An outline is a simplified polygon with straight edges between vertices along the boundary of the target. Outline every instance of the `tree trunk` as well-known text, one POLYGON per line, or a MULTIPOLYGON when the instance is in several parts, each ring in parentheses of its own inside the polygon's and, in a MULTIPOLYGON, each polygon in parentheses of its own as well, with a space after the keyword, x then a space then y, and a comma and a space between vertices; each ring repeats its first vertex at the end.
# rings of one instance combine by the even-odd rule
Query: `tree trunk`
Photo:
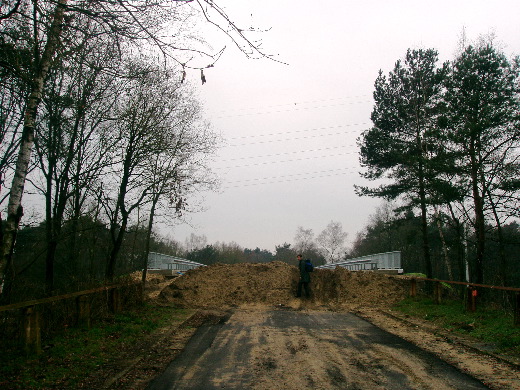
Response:
POLYGON ((146 284, 147 271, 148 263, 148 257, 150 250, 151 232, 152 234, 153 223, 156 206, 159 199, 159 195, 155 194, 153 197, 152 204, 150 212, 148 225, 146 238, 145 245, 145 249, 143 262, 142 281, 143 291, 146 284))
POLYGON ((458 240, 457 247, 457 260, 459 276, 459 280, 468 282, 467 278, 465 277, 466 273, 466 262, 465 239, 464 226, 456 216, 451 203, 448 203, 447 206, 450 212, 452 220, 455 225, 455 229, 457 233, 458 240))
POLYGON ((109 282, 113 281, 115 274, 115 270, 117 258, 122 245, 124 236, 126 231, 128 219, 128 215, 122 215, 122 220, 117 235, 115 231, 117 228, 115 222, 112 228, 113 230, 112 235, 115 239, 113 241, 113 245, 107 262, 106 271, 106 278, 109 282))
POLYGON ((435 208, 435 216, 438 230, 442 245, 443 251, 443 255, 447 272, 448 273, 448 277, 450 281, 453 281, 453 274, 448 254, 448 251, 446 242, 444 234, 442 229, 442 225, 440 219, 439 213, 437 208, 435 208))
POLYGON ((507 260, 505 250, 505 244, 503 230, 501 221, 498 214, 496 204, 493 202, 492 195, 488 190, 488 195, 495 221, 497 225, 497 229, 499 245, 499 259, 500 257, 499 274, 500 282, 502 286, 508 286, 509 282, 509 276, 507 264, 507 260))
POLYGON ((428 236, 428 225, 427 216, 426 197, 425 184, 424 171, 422 162, 420 162, 419 169, 419 190, 421 213, 421 226, 423 242, 423 253, 425 264, 426 270, 426 274, 428 278, 433 278, 433 269, 430 254, 430 248, 428 236))
POLYGON ((10 265, 20 220, 23 214, 22 203, 23 192, 34 143, 34 135, 37 109, 43 93, 45 80, 58 45, 60 39, 63 26, 63 17, 67 0, 59 0, 54 11, 53 20, 47 36, 47 40, 45 48, 39 61, 35 60, 36 66, 33 78, 31 91, 28 97, 25 111, 24 124, 20 146, 13 179, 10 192, 7 213, 8 213, 3 237, 0 261, 0 294, 3 287, 6 268, 10 265))
POLYGON ((475 283, 483 285, 484 279, 483 267, 485 244, 485 229, 484 206, 484 200, 480 193, 478 186, 478 167, 476 159, 474 141, 470 142, 471 166, 472 193, 474 201, 475 224, 476 248, 475 275, 475 283))

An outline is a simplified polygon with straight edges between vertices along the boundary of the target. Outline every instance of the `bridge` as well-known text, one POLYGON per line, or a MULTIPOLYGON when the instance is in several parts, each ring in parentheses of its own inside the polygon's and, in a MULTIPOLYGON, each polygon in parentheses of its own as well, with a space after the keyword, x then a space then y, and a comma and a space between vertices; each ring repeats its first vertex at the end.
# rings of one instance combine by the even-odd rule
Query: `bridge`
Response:
POLYGON ((198 268, 205 265, 200 263, 177 257, 153 252, 150 252, 148 258, 148 272, 153 273, 158 273, 168 275, 172 275, 181 273, 188 270, 198 268))
POLYGON ((381 272, 402 274, 403 270, 401 267, 401 251, 394 251, 392 252, 388 252, 369 255, 323 265, 316 267, 322 269, 333 269, 339 266, 340 267, 353 271, 368 270, 372 270, 381 272))

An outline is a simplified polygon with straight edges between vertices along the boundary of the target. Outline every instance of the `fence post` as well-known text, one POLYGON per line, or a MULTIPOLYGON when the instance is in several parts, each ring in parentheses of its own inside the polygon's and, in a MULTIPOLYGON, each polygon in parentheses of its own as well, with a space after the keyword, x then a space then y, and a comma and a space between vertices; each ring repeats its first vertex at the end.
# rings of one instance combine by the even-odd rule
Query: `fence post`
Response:
POLYGON ((37 309, 33 306, 28 306, 23 311, 23 319, 24 323, 23 325, 25 350, 27 354, 35 353, 38 354, 42 352, 41 345, 41 333, 40 314, 37 309))
POLYGON ((91 309, 89 297, 86 295, 82 295, 77 297, 76 301, 77 311, 77 326, 85 326, 86 328, 90 328, 91 322, 91 309))
POLYGON ((515 294, 515 298, 514 309, 515 307, 514 314, 514 326, 520 326, 520 292, 518 292, 515 294))
POLYGON ((417 293, 417 280, 414 278, 411 279, 410 292, 410 297, 416 297, 417 293))
POLYGON ((467 311, 471 312, 475 312, 476 310, 476 303, 477 291, 474 287, 470 286, 468 286, 467 291, 467 311))
POLYGON ((110 307, 112 311, 114 314, 120 312, 122 308, 121 301, 120 291, 119 288, 112 288, 110 291, 109 297, 110 301, 110 307))
POLYGON ((442 299, 442 287, 441 283, 437 281, 434 285, 434 300, 436 304, 440 304, 442 299))

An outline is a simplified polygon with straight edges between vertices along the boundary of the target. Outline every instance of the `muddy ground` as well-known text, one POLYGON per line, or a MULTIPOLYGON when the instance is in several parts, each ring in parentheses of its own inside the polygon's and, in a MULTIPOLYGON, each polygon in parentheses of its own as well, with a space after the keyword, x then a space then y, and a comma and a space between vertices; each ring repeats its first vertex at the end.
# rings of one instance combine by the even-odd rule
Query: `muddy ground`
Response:
MULTIPOLYGON (((134 357, 130 352, 121 354, 124 358, 119 367, 119 372, 113 371, 110 377, 104 379, 102 388, 133 389, 144 389, 150 380, 161 373, 174 358, 179 354, 198 326, 209 321, 217 322, 225 320, 238 309, 251 317, 251 321, 269 309, 280 307, 303 312, 325 311, 354 313, 385 330, 415 344, 422 349, 433 353, 460 370, 469 374, 493 389, 520 389, 520 367, 517 363, 486 352, 486 347, 473 341, 450 334, 429 323, 409 318, 390 310, 391 305, 407 297, 410 282, 404 277, 398 277, 370 272, 351 272, 344 269, 328 270, 316 270, 312 275, 312 299, 299 299, 295 297, 298 275, 296 267, 279 261, 266 264, 246 264, 228 265, 220 264, 189 271, 181 277, 169 280, 151 274, 147 292, 149 300, 161 305, 172 305, 189 309, 192 314, 183 324, 173 324, 169 329, 163 329, 141 346, 134 357)), ((296 338, 288 344, 299 346, 296 338)))

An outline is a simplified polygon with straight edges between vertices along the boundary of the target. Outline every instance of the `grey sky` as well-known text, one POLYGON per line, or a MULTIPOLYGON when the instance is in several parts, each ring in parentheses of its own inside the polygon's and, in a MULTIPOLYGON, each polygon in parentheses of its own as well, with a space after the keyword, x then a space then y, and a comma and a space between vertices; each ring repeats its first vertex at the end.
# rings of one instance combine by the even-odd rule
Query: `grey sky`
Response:
POLYGON ((478 36, 493 33, 508 55, 520 54, 520 1, 439 1, 435 2, 376 0, 360 1, 334 0, 323 2, 304 0, 267 0, 263 1, 219 0, 220 4, 239 25, 272 29, 258 36, 266 52, 289 64, 284 65, 268 60, 249 60, 234 47, 216 34, 207 38, 217 48, 224 44, 228 47, 215 67, 205 71, 207 83, 200 86, 199 73, 193 71, 187 75, 197 83, 201 99, 205 105, 207 118, 225 141, 216 158, 214 168, 221 178, 222 186, 220 193, 205 193, 203 203, 207 210, 190 216, 192 226, 184 225, 162 232, 182 242, 192 233, 206 236, 209 243, 234 241, 243 247, 274 250, 276 245, 293 242, 297 227, 311 228, 317 236, 331 220, 341 222, 350 242, 368 221, 369 217, 381 203, 379 199, 361 198, 355 195, 353 184, 365 184, 359 176, 356 139, 370 124, 373 84, 380 68, 385 73, 391 71, 396 60, 403 57, 408 48, 433 48, 438 50, 441 61, 453 59, 464 27, 469 40, 476 40, 478 36))

